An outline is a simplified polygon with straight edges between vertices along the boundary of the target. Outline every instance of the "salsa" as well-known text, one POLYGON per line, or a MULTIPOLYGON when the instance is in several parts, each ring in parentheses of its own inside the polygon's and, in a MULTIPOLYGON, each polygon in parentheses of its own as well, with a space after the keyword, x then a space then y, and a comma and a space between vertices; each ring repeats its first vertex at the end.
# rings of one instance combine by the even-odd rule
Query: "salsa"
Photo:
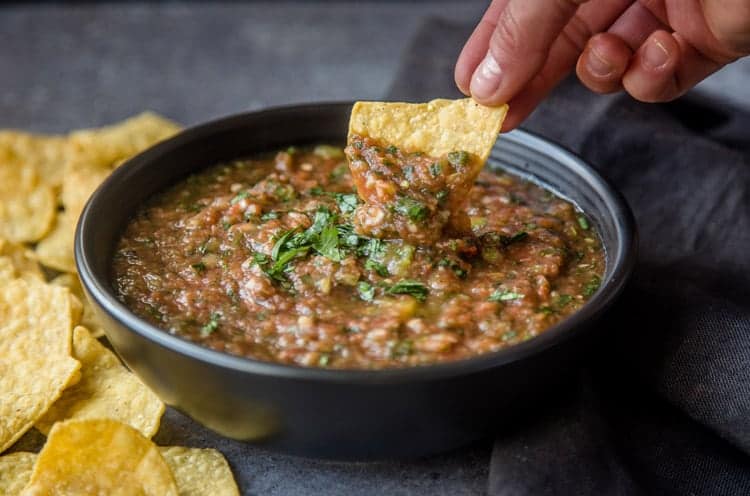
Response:
POLYGON ((580 308, 598 288, 605 266, 602 244, 587 216, 573 205, 533 183, 502 172, 482 171, 473 186, 461 181, 461 172, 473 158, 460 152, 435 158, 357 137, 347 149, 360 199, 343 148, 332 146, 298 147, 216 165, 194 174, 145 203, 127 225, 116 248, 112 269, 115 291, 131 310, 168 332, 220 351, 267 361, 318 367, 370 369, 410 366, 455 360, 502 349, 532 338, 580 308))
POLYGON ((421 152, 405 152, 392 145, 383 147, 370 138, 353 135, 346 150, 352 175, 358 194, 365 202, 354 211, 353 223, 358 233, 380 238, 394 238, 417 244, 432 244, 439 240, 445 227, 455 234, 470 233, 470 226, 466 212, 462 209, 481 165, 476 157, 465 151, 458 150, 449 153, 444 157, 432 158, 421 152))

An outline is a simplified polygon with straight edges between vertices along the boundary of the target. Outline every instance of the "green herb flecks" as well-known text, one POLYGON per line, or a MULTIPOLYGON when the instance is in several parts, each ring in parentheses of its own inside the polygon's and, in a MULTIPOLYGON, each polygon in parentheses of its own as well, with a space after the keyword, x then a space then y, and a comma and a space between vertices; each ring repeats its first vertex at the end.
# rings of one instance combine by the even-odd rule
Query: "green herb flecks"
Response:
POLYGON ((388 277, 389 273, 388 268, 382 263, 371 258, 368 258, 365 263, 364 269, 373 271, 382 277, 388 277))
POLYGON ((275 211, 270 211, 261 215, 260 219, 265 222, 271 220, 278 219, 280 216, 279 212, 275 211))
POLYGON ((414 344, 412 340, 408 339, 404 339, 399 341, 394 344, 391 350, 391 354, 394 358, 411 355, 414 351, 414 344))
POLYGON ((443 258, 437 262, 437 267, 445 267, 451 270, 458 277, 462 279, 466 278, 468 274, 467 272, 456 260, 448 258, 443 258))
POLYGON ((570 295, 566 294, 563 294, 559 295, 555 302, 555 306, 560 309, 568 305, 573 299, 574 298, 570 295))
POLYGON ((207 267, 206 266, 203 262, 199 262, 197 263, 191 264, 191 266, 198 274, 205 272, 205 271, 207 267))
POLYGON ((270 258, 266 254, 259 252, 255 252, 253 255, 253 263, 260 265, 264 265, 270 262, 270 258))
POLYGON ((464 167, 469 163, 470 156, 468 152, 464 151, 454 151, 447 154, 448 161, 456 170, 460 170, 464 167))
POLYGON ((509 236, 496 232, 490 232, 483 234, 480 238, 481 243, 486 246, 493 246, 506 247, 524 240, 530 235, 525 231, 520 231, 510 236, 509 236))
POLYGON ((362 300, 369 302, 373 301, 375 294, 375 287, 369 283, 365 281, 358 281, 357 288, 359 296, 362 300))
POLYGON ((267 275, 276 280, 284 279, 284 274, 289 268, 288 264, 296 258, 305 256, 312 250, 336 262, 340 262, 344 256, 341 249, 341 240, 339 236, 339 229, 335 222, 337 217, 324 207, 320 207, 316 212, 311 226, 304 231, 290 230, 283 233, 278 237, 273 247, 271 254, 273 265, 264 269, 267 275))
POLYGON ((345 163, 338 165, 329 175, 329 178, 334 181, 335 181, 347 174, 349 170, 348 165, 345 163))
POLYGON ((519 293, 498 288, 488 297, 488 301, 495 302, 502 302, 515 300, 524 298, 523 294, 519 293))
POLYGON ((442 173, 442 165, 438 162, 433 162, 429 167, 430 172, 433 177, 437 177, 441 175, 442 173))
POLYGON ((356 194, 346 194, 336 193, 335 196, 336 202, 342 214, 348 214, 354 212, 358 205, 359 200, 356 194))
POLYGON ((583 215, 579 215, 577 218, 578 225, 584 230, 588 230, 590 229, 590 225, 588 219, 583 215))
POLYGON ((314 241, 312 247, 320 254, 336 262, 339 262, 343 259, 342 254, 339 248, 339 235, 336 226, 332 224, 328 224, 314 241))
POLYGON ((385 293, 390 295, 403 294, 410 295, 420 301, 425 301, 429 292, 428 288, 423 283, 413 280, 402 280, 385 289, 385 293))
POLYGON ((234 197, 232 199, 230 202, 233 205, 238 203, 244 199, 248 198, 249 194, 247 191, 245 191, 238 194, 234 197))
POLYGON ((331 354, 329 353, 324 352, 323 354, 322 352, 318 360, 318 365, 321 367, 326 367, 330 364, 331 358, 331 354))
POLYGON ((221 313, 216 312, 211 315, 210 320, 206 324, 201 327, 200 333, 201 337, 207 337, 217 330, 219 326, 219 321, 221 317, 221 313))
POLYGON ((423 203, 408 196, 402 196, 397 199, 394 209, 397 213, 407 217, 414 222, 418 222, 423 220, 428 216, 429 212, 428 208, 423 203))
POLYGON ((601 281, 600 277, 594 275, 591 280, 584 286, 583 290, 583 294, 585 297, 589 297, 595 293, 598 289, 600 287, 601 281))
POLYGON ((362 238, 354 232, 354 227, 350 224, 338 224, 336 227, 338 231, 340 240, 342 245, 348 248, 357 248, 365 238, 362 238))

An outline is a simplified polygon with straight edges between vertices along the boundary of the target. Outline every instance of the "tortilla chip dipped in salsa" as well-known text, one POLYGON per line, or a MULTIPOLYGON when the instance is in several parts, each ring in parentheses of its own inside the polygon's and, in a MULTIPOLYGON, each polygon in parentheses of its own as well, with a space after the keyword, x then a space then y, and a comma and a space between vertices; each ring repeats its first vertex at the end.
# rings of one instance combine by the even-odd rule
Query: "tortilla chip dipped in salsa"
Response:
POLYGON ((433 244, 446 226, 458 234, 470 231, 469 219, 462 210, 469 193, 487 158, 500 130, 507 111, 507 105, 493 108, 482 106, 468 98, 459 100, 442 99, 420 104, 373 102, 357 102, 352 109, 346 153, 357 192, 364 201, 355 211, 354 224, 358 233, 379 238, 393 239, 398 238, 420 245, 433 244))

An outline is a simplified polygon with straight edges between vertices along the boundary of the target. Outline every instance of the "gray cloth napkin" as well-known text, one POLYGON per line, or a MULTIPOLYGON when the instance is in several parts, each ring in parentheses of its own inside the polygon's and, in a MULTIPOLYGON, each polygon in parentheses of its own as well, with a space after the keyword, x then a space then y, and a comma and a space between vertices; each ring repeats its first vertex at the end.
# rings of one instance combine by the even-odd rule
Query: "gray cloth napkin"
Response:
MULTIPOLYGON (((560 398, 551 399, 540 414, 506 430, 495 441, 490 467, 489 490, 491 495, 716 494, 750 494, 750 263, 750 114, 691 95, 669 104, 649 105, 636 102, 624 95, 604 97, 591 94, 571 78, 561 85, 523 125, 527 128, 559 142, 579 153, 622 191, 635 212, 641 235, 640 260, 632 283, 617 306, 601 321, 606 338, 582 367, 578 379, 560 398)), ((458 95, 452 77, 453 64, 472 27, 435 19, 425 24, 402 60, 401 68, 386 98, 420 101, 458 95)))

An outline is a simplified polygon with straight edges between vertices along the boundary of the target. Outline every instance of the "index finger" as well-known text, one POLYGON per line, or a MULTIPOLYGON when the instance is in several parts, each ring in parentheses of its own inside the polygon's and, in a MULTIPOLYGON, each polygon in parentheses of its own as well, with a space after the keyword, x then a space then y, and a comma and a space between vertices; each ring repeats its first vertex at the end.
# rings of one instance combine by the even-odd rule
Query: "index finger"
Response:
POLYGON ((496 105, 510 100, 539 72, 546 62, 550 48, 579 8, 586 0, 557 0, 553 2, 546 0, 508 0, 504 8, 500 7, 496 26, 489 39, 489 48, 472 75, 469 89, 472 97, 480 103, 487 105, 496 105))

